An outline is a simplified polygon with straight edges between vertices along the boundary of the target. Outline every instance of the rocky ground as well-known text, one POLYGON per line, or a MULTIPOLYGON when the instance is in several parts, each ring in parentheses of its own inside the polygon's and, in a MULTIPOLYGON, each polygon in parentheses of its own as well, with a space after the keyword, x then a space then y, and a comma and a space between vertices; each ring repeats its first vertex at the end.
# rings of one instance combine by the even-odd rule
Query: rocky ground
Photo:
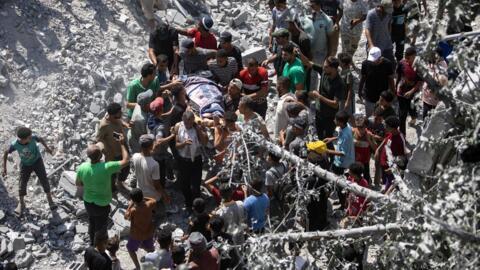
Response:
MULTIPOLYGON (((54 147, 55 156, 43 154, 53 189, 54 199, 60 206, 58 210, 52 213, 47 209, 46 199, 40 186, 32 178, 26 199, 29 211, 21 221, 12 214, 17 203, 19 162, 14 155, 9 158, 8 166, 9 174, 0 183, 0 261, 14 259, 20 267, 34 269, 79 269, 82 261, 82 252, 87 245, 86 215, 82 202, 72 197, 74 177, 71 172, 86 158, 83 151, 95 132, 95 126, 103 115, 105 106, 113 100, 121 102, 128 81, 138 75, 140 66, 147 61, 148 34, 138 1, 120 0, 8 0, 0 2, 0 140, 5 147, 15 136, 15 129, 19 126, 27 125, 54 147)), ((270 15, 263 1, 224 1, 208 0, 209 5, 217 24, 214 28, 217 33, 228 28, 237 39, 236 43, 244 50, 265 44, 270 15)), ((126 231, 126 226, 120 213, 126 204, 126 199, 121 197, 111 205, 117 211, 113 211, 111 232, 126 231)), ((172 23, 185 27, 191 22, 173 9, 158 13, 172 23)), ((185 228, 185 220, 177 207, 170 207, 169 221, 185 228)), ((122 241, 120 257, 125 270, 132 268, 125 246, 126 241, 122 241)), ((409 142, 416 141, 416 130, 409 129, 409 142)), ((355 59, 357 63, 366 56, 360 50, 355 59)), ((176 192, 170 190, 175 201, 182 200, 176 192)))

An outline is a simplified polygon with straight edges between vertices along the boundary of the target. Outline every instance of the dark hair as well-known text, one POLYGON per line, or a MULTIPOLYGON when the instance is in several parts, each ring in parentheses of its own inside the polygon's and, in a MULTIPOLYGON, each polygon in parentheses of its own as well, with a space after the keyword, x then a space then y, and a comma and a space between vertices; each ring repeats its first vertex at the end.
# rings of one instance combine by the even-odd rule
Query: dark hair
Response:
POLYGON ((277 4, 281 4, 286 3, 286 0, 274 0, 274 3, 277 4))
POLYGON ((384 100, 390 103, 394 100, 394 95, 389 91, 385 91, 387 90, 383 91, 382 91, 380 95, 384 100))
POLYGON ((252 188, 258 192, 262 192, 263 184, 264 184, 262 179, 258 178, 255 179, 251 181, 253 182, 250 183, 252 188))
POLYGON ((218 216, 213 216, 210 220, 209 222, 210 228, 214 233, 219 233, 223 230, 224 224, 225 223, 223 218, 218 216))
POLYGON ((141 69, 141 75, 143 78, 149 76, 149 75, 153 75, 155 70, 155 66, 153 64, 149 63, 145 64, 144 64, 141 69))
POLYGON ((116 235, 114 236, 109 238, 108 240, 106 249, 111 253, 114 253, 118 251, 119 250, 119 246, 120 240, 118 236, 116 235))
POLYGON ((353 162, 349 167, 349 171, 354 174, 358 176, 362 177, 363 172, 364 168, 363 164, 359 162, 353 162))
POLYGON ((290 44, 288 44, 282 48, 282 51, 286 52, 290 54, 294 54, 295 46, 293 46, 293 45, 289 43, 290 44))
POLYGON ((254 109, 256 105, 255 101, 249 96, 243 96, 242 98, 241 96, 240 103, 241 103, 248 107, 250 110, 254 110, 254 109))
POLYGON ((165 249, 169 247, 172 242, 172 234, 169 230, 165 229, 159 231, 157 237, 157 241, 162 249, 165 249))
POLYGON ((300 91, 296 91, 295 95, 297 99, 297 101, 298 101, 306 105, 308 104, 309 97, 308 96, 308 91, 304 90, 300 91))
POLYGON ((399 117, 393 116, 389 116, 389 117, 385 119, 385 123, 386 127, 393 128, 391 129, 396 129, 400 126, 400 122, 398 118, 399 117))
POLYGON ((168 56, 164 54, 161 54, 157 56, 156 59, 157 63, 162 63, 167 62, 168 64, 168 56))
POLYGON ((5 266, 4 270, 17 270, 18 268, 17 264, 14 262, 8 262, 5 266))
POLYGON ((352 57, 349 53, 345 53, 343 52, 338 54, 338 59, 339 59, 341 63, 348 65, 348 64, 352 64, 352 57))
POLYGON ((335 116, 335 119, 339 122, 343 124, 346 124, 348 121, 350 117, 350 116, 346 111, 342 110, 340 111, 338 111, 335 116))
POLYGON ((249 58, 247 62, 247 66, 258 66, 259 64, 257 60, 255 58, 251 57, 252 58, 249 58))
POLYGON ((291 83, 289 78, 288 77, 280 76, 277 79, 277 83, 278 85, 282 85, 286 88, 289 88, 290 84, 291 83))
POLYGON ((113 102, 115 103, 110 103, 107 107, 107 113, 112 116, 113 115, 117 114, 117 113, 121 112, 122 108, 120 104, 113 102))
POLYGON ((202 198, 195 198, 193 202, 193 206, 192 207, 194 211, 195 212, 199 214, 204 212, 205 210, 205 200, 202 198))
POLYGON ((286 110, 289 115, 298 116, 298 115, 304 108, 303 106, 297 103, 290 103, 286 105, 286 110))
POLYGON ((19 129, 18 127, 17 133, 17 137, 21 139, 25 139, 32 135, 32 133, 31 129, 30 129, 26 127, 20 127, 19 129))
POLYGON ((105 230, 101 230, 96 232, 95 231, 94 238, 94 245, 97 246, 102 243, 108 241, 108 232, 105 230))
POLYGON ((185 249, 181 246, 174 246, 171 251, 171 254, 173 262, 178 265, 184 263, 186 254, 185 249))
POLYGON ((417 54, 417 52, 415 48, 416 47, 408 47, 405 51, 405 56, 412 56, 417 54))
POLYGON ((339 66, 339 62, 338 58, 331 56, 330 56, 326 59, 326 63, 327 62, 329 67, 337 69, 339 66))
POLYGON ((227 111, 226 113, 225 111, 224 117, 225 121, 230 122, 236 122, 238 118, 237 114, 235 112, 231 111, 227 111))
POLYGON ((133 202, 140 203, 143 199, 144 198, 142 190, 138 188, 135 188, 130 191, 130 198, 133 202))
POLYGON ((280 162, 281 158, 281 157, 277 155, 272 152, 268 152, 268 156, 276 163, 280 162))
POLYGON ((219 187, 220 194, 222 199, 230 202, 233 192, 232 186, 227 183, 222 183, 219 187))
POLYGON ((381 106, 377 106, 379 107, 375 108, 374 112, 374 116, 378 116, 383 117, 383 115, 385 111, 381 106))
POLYGON ((219 49, 216 54, 216 57, 219 58, 226 58, 228 57, 228 53, 223 49, 219 49))

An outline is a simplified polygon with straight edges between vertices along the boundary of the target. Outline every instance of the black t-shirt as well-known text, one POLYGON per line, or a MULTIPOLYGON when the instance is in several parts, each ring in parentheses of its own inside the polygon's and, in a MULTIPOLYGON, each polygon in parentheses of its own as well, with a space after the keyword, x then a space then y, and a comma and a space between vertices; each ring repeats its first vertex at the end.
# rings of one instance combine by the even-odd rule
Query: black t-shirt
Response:
POLYGON ((89 270, 111 270, 112 268, 112 262, 110 258, 105 252, 101 253, 98 251, 93 247, 90 247, 86 249, 84 256, 85 262, 89 270))
POLYGON ((173 47, 179 45, 178 33, 175 29, 170 27, 167 25, 162 25, 157 28, 154 32, 150 34, 149 43, 149 48, 153 48, 155 55, 164 54, 168 56, 169 61, 169 65, 173 64, 174 51, 173 47))
MULTIPOLYGON (((392 109, 394 108, 390 106, 388 107, 387 108, 383 110, 383 112, 380 116, 384 119, 385 119, 391 116, 396 116, 396 113, 394 109, 392 109)), ((379 102, 378 101, 375 105, 375 110, 380 106, 379 102)))
MULTIPOLYGON (((239 72, 243 69, 242 54, 241 50, 236 46, 233 45, 233 47, 231 51, 227 52, 227 56, 229 57, 233 57, 236 60, 238 68, 238 72, 239 72)), ((221 47, 219 44, 218 49, 221 49, 221 47)))
POLYGON ((302 53, 304 55, 308 58, 311 59, 311 45, 310 40, 307 34, 303 31, 302 30, 298 36, 294 36, 292 35, 291 41, 297 45, 302 53))
POLYGON ((364 89, 366 98, 369 102, 376 103, 379 99, 381 92, 389 89, 389 77, 393 75, 393 66, 391 62, 387 59, 382 57, 382 61, 380 64, 376 65, 371 62, 367 60, 363 61, 361 71, 362 76, 365 76, 365 85, 364 89))
POLYGON ((391 35, 392 39, 401 39, 405 38, 405 25, 407 17, 407 10, 405 9, 403 4, 397 8, 394 7, 394 10, 392 14, 392 18, 391 35))
POLYGON ((338 14, 338 9, 342 7, 341 6, 340 0, 324 0, 322 1, 321 2, 321 8, 325 14, 332 18, 333 21, 337 16, 338 14))
MULTIPOLYGON (((346 93, 345 84, 338 73, 335 78, 331 79, 325 74, 323 73, 323 69, 320 65, 314 64, 312 67, 312 69, 322 74, 320 83, 319 88, 319 93, 323 96, 327 98, 332 100, 336 98, 339 102, 346 99, 346 93)), ((338 111, 338 109, 335 109, 321 102, 317 101, 317 108, 319 115, 326 119, 333 119, 338 111)))

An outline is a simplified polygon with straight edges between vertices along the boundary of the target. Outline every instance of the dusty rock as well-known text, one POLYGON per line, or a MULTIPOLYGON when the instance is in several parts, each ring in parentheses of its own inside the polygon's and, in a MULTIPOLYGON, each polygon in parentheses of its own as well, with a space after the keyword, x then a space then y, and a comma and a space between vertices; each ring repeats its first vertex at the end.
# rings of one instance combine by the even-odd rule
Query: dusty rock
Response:
POLYGON ((21 250, 21 251, 16 253, 15 256, 15 261, 19 269, 20 268, 26 268, 30 266, 34 261, 34 259, 31 253, 30 253, 25 250, 21 250))

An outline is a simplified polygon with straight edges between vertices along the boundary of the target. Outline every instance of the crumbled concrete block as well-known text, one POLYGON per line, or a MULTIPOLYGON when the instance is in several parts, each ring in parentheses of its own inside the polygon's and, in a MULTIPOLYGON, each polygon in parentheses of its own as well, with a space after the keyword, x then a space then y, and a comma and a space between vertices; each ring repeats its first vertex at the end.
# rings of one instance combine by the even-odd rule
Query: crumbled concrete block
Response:
POLYGON ((246 65, 247 65, 247 63, 248 59, 253 58, 257 60, 260 63, 267 59, 267 54, 265 48, 261 47, 255 47, 247 50, 242 53, 243 64, 246 65))
POLYGON ((16 252, 20 250, 25 249, 26 245, 25 240, 24 238, 19 236, 19 237, 14 238, 12 242, 13 244, 13 251, 16 252))
POLYGON ((88 233, 88 226, 87 226, 83 224, 78 224, 75 226, 75 230, 77 234, 81 234, 88 233))
POLYGON ((28 223, 24 225, 26 226, 26 228, 33 234, 35 235, 41 233, 41 227, 36 225, 32 223, 28 223))
POLYGON ((2 240, 1 238, 0 247, 0 257, 2 257, 8 253, 8 240, 4 238, 2 240))
POLYGON ((7 226, 1 225, 0 226, 0 233, 1 233, 5 234, 9 232, 10 230, 7 226))
POLYGON ((0 75, 0 88, 2 88, 7 87, 9 83, 9 79, 5 77, 2 75, 0 75))
POLYGON ((0 221, 4 219, 5 215, 4 211, 2 210, 0 210, 0 221))
POLYGON ((38 259, 41 258, 47 257, 50 253, 50 252, 47 246, 45 244, 40 250, 33 252, 34 257, 38 259))
POLYGON ((237 15, 233 18, 231 23, 232 27, 238 27, 245 23, 248 19, 249 13, 246 11, 244 11, 237 15))
POLYGON ((32 254, 24 250, 23 250, 15 254, 15 261, 19 269, 20 268, 28 268, 34 261, 32 254))
POLYGON ((130 227, 130 221, 126 220, 124 217, 126 210, 124 209, 118 209, 112 217, 112 221, 113 220, 115 226, 120 233, 121 236, 125 236, 128 235, 130 227))
POLYGON ((59 183, 60 187, 62 187, 70 196, 75 197, 76 192, 77 188, 75 184, 76 178, 76 173, 73 171, 64 171, 61 176, 59 183))

